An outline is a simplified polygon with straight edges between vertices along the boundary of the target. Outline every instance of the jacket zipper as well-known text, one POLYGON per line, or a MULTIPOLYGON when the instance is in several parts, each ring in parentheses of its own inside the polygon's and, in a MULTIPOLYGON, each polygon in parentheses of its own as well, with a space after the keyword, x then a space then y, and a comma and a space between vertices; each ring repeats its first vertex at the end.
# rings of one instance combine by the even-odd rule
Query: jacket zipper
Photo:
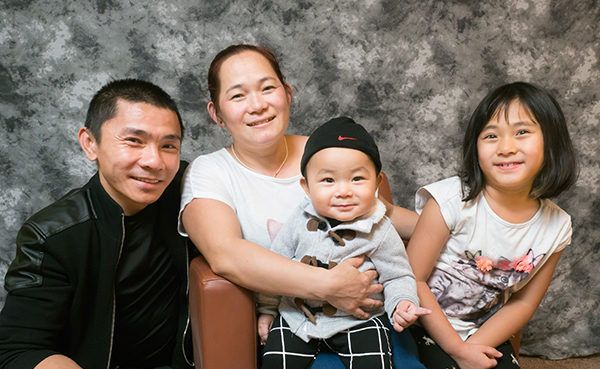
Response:
MULTIPOLYGON (((113 298, 112 317, 111 332, 109 350, 108 356, 107 369, 110 369, 110 366, 112 357, 112 353, 114 337, 115 320, 116 308, 116 288, 113 281, 113 298)), ((122 251, 124 244, 125 235, 125 231, 124 218, 125 216, 122 212, 121 217, 122 234, 117 261, 115 268, 118 267, 122 251)))
MULTIPOLYGON (((188 330, 190 323, 189 310, 189 306, 186 312, 186 325, 183 334, 181 346, 182 353, 185 360, 189 366, 196 366, 193 359, 190 361, 186 354, 185 345, 186 340, 185 340, 188 330)), ((186 264, 186 300, 189 299, 189 252, 187 242, 185 246, 186 264)))

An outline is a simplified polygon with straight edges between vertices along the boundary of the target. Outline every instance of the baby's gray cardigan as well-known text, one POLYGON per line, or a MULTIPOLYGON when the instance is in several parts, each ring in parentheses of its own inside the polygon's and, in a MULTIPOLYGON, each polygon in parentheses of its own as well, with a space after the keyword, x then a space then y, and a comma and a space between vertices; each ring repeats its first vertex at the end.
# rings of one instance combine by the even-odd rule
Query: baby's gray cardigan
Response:
MULTIPOLYGON (((409 265, 404 245, 389 219, 385 214, 386 210, 385 205, 378 200, 376 209, 370 217, 340 224, 332 228, 326 220, 317 214, 310 202, 306 200, 290 217, 271 244, 271 250, 299 261, 305 255, 314 256, 322 262, 328 264, 332 261, 339 263, 348 258, 365 254, 369 257, 360 268, 360 271, 375 268, 379 276, 379 282, 384 285, 384 306, 390 320, 397 304, 402 300, 409 300, 418 306, 415 278, 409 265), (351 240, 344 240, 345 246, 338 245, 328 234, 330 230, 334 231, 345 230, 356 230, 356 237, 351 240), (314 231, 308 231, 307 224, 312 218, 320 222, 319 228, 314 231)), ((318 312, 316 324, 310 322, 294 303, 293 298, 282 297, 278 310, 296 335, 307 342, 313 338, 328 338, 339 332, 365 322, 340 311, 333 316, 328 317, 318 312)), ((274 314, 275 306, 268 306, 270 300, 272 305, 278 301, 259 294, 259 312, 274 314)), ((312 306, 321 306, 323 302, 315 301, 305 301, 312 306)), ((372 314, 375 317, 384 313, 383 309, 372 314)))

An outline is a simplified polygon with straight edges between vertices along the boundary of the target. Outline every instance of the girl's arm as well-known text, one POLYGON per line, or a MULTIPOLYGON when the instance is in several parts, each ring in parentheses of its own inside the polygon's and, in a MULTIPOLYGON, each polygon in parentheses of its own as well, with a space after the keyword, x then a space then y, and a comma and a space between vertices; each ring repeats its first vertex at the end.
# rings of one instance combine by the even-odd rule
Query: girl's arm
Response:
POLYGON ((506 341, 514 334, 523 328, 533 315, 543 298, 552 279, 554 271, 563 251, 559 251, 550 256, 547 261, 525 287, 512 295, 508 302, 480 327, 480 329, 467 340, 469 342, 489 345, 495 347, 506 341))
POLYGON ((182 220, 189 237, 206 259, 214 272, 235 283, 255 291, 268 294, 300 297, 306 299, 325 300, 340 309, 363 319, 371 316, 366 311, 381 307, 383 303, 368 296, 380 292, 384 287, 380 284, 371 284, 378 274, 373 270, 360 273, 357 268, 365 258, 353 258, 341 263, 331 270, 312 267, 289 259, 242 238, 239 222, 233 210, 227 205, 217 200, 196 198, 185 207, 182 216, 182 220))
POLYGON ((449 230, 442 216, 437 202, 430 198, 426 203, 420 216, 415 230, 407 248, 407 253, 416 279, 418 295, 421 306, 433 310, 430 315, 421 317, 420 321, 432 337, 448 354, 453 347, 460 344, 462 340, 446 318, 435 297, 428 286, 427 281, 449 236, 449 230))
POLYGON ((458 362, 461 368, 486 368, 496 366, 495 360, 491 357, 500 357, 500 353, 492 347, 476 344, 468 344, 464 342, 451 325, 430 289, 427 282, 432 271, 449 236, 450 232, 441 214, 439 206, 435 200, 429 199, 425 205, 419 219, 414 233, 407 249, 408 256, 417 282, 417 290, 421 306, 429 309, 433 312, 418 319, 438 345, 458 362))

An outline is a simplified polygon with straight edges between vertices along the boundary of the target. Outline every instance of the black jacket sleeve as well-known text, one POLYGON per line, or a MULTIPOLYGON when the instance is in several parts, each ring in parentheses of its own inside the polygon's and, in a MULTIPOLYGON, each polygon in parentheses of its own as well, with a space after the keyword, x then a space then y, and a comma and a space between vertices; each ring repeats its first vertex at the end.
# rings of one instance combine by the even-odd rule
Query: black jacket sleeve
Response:
POLYGON ((17 235, 17 248, 16 255, 7 272, 5 280, 5 287, 8 292, 3 310, 0 314, 0 368, 23 369, 35 367, 38 363, 47 357, 60 352, 61 336, 69 309, 72 293, 67 274, 58 260, 48 248, 45 239, 32 223, 25 223, 17 235))

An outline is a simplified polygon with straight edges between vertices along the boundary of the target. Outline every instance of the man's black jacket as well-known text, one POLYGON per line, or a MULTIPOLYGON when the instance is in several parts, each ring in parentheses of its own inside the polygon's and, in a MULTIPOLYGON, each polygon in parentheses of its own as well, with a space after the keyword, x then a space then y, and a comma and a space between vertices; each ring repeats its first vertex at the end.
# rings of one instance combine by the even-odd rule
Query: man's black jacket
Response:
MULTIPOLYGON (((54 354, 64 354, 86 369, 108 369, 112 350, 115 303, 115 278, 119 254, 124 240, 123 211, 103 190, 97 173, 86 185, 73 191, 28 219, 18 233, 16 257, 10 266, 5 279, 5 287, 8 293, 0 318, 0 368, 26 369, 35 367, 42 359, 54 354)), ((179 173, 157 202, 159 209, 158 233, 169 247, 181 284, 178 329, 172 367, 177 369, 191 367, 186 361, 192 362, 189 345, 191 335, 187 310, 188 265, 189 257, 186 240, 177 233, 177 220, 180 201, 180 181, 185 165, 183 161, 179 173)))

